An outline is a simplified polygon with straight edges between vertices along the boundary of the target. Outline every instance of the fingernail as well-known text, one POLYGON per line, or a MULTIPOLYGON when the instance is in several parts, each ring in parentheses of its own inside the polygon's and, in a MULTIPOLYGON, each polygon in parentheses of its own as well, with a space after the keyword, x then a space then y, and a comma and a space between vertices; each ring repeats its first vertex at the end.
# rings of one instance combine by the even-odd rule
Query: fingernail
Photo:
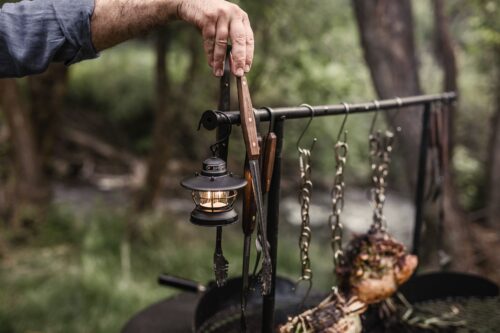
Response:
POLYGON ((239 76, 243 76, 244 74, 244 70, 242 68, 238 68, 236 71, 236 75, 239 76))
POLYGON ((219 68, 219 70, 218 68, 215 72, 215 75, 219 77, 223 75, 223 70, 219 68))
POLYGON ((247 65, 245 67, 245 72, 249 72, 250 71, 250 67, 251 66, 247 65))

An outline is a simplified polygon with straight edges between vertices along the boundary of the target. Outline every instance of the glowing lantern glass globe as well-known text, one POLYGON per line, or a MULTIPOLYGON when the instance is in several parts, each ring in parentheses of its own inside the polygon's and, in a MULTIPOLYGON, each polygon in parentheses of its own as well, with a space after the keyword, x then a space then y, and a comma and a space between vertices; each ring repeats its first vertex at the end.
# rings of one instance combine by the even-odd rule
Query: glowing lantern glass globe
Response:
POLYGON ((227 171, 226 162, 219 158, 215 157, 210 157, 204 161, 202 171, 193 177, 186 179, 181 182, 182 186, 192 191, 192 198, 196 206, 191 215, 190 221, 196 225, 207 226, 221 226, 233 223, 238 220, 238 216, 233 206, 238 194, 238 190, 246 186, 247 182, 246 180, 227 171))

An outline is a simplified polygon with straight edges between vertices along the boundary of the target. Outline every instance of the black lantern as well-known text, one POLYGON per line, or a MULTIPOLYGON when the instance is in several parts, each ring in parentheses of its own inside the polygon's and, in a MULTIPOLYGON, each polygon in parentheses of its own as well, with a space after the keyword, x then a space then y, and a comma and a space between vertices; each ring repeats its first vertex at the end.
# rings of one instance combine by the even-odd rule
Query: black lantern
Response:
POLYGON ((227 171, 226 162, 219 158, 215 157, 210 157, 203 162, 203 168, 201 173, 196 173, 194 177, 186 179, 181 182, 182 186, 192 191, 192 197, 196 206, 191 215, 190 221, 196 225, 207 226, 221 226, 230 224, 238 220, 238 216, 233 206, 237 196, 237 190, 246 186, 247 181, 241 177, 235 176, 227 171))

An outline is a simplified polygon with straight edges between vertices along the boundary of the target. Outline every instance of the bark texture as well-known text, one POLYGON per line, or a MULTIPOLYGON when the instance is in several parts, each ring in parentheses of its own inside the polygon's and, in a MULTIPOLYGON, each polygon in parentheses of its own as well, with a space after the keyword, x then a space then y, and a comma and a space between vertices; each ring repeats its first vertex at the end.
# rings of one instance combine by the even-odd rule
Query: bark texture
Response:
MULTIPOLYGON (((418 73, 418 64, 414 36, 411 0, 376 0, 372 1, 352 0, 355 12, 365 59, 368 65, 375 88, 379 98, 387 98, 420 94, 421 90, 418 73)), ((421 113, 417 110, 405 110, 399 114, 397 118, 387 117, 392 126, 401 126, 402 130, 398 138, 405 163, 410 189, 415 189, 418 162, 418 155, 421 131, 421 113)), ((473 263, 472 248, 466 231, 463 227, 464 220, 456 210, 449 196, 445 196, 445 205, 447 220, 450 224, 445 226, 447 243, 454 257, 460 259, 457 264, 463 270, 472 269, 473 263)), ((446 21, 440 21, 436 27, 437 37, 443 68, 445 72, 445 85, 447 90, 454 90, 456 86, 456 65, 451 40, 446 21)), ((434 3, 437 7, 436 19, 444 16, 443 3, 434 3)), ((436 229, 427 221, 428 230, 436 229)), ((427 239, 436 237, 436 235, 426 235, 427 239)))
MULTIPOLYGON (((365 59, 368 65, 373 83, 379 98, 392 98, 396 96, 401 97, 420 94, 421 90, 418 75, 418 66, 415 48, 411 0, 376 0, 372 1, 358 0, 352 0, 359 30, 360 39, 365 59)), ((421 130, 421 112, 414 110, 404 110, 394 119, 388 117, 392 125, 396 125, 402 127, 402 133, 397 137, 404 157, 407 178, 411 189, 415 188, 418 160, 418 149, 421 130)))
POLYGON ((45 174, 50 175, 50 163, 54 146, 60 129, 60 116, 63 111, 68 82, 68 68, 64 65, 59 63, 50 65, 47 71, 42 74, 28 77, 28 87, 30 95, 30 116, 34 126, 34 134, 38 149, 42 166, 45 174))
POLYGON ((170 111, 168 105, 170 93, 170 86, 168 76, 167 59, 166 59, 171 36, 169 32, 166 28, 158 31, 156 37, 156 101, 153 131, 153 144, 148 158, 147 169, 144 184, 138 195, 136 202, 136 210, 141 211, 149 209, 153 206, 161 188, 163 174, 165 170, 169 154, 169 138, 171 137, 169 130, 170 111))
MULTIPOLYGON (((457 192, 454 182, 454 174, 450 166, 454 145, 454 121, 457 111, 456 103, 441 110, 442 123, 443 163, 444 182, 443 186, 444 224, 444 229, 446 232, 446 247, 451 253, 455 260, 454 266, 461 269, 469 270, 473 270, 476 265, 475 260, 475 250, 473 245, 473 241, 467 219, 459 203, 457 192)), ((456 91, 458 94, 458 77, 457 62, 454 47, 453 37, 450 32, 448 18, 445 12, 445 0, 432 0, 434 15, 434 29, 435 55, 444 75, 443 90, 448 91, 456 91)))
POLYGON ((47 203, 50 197, 50 188, 46 179, 43 174, 41 161, 38 152, 34 128, 30 115, 29 109, 23 102, 20 90, 16 81, 12 79, 0 80, 0 103, 9 130, 14 168, 13 173, 14 181, 13 189, 10 191, 8 203, 11 209, 10 216, 15 228, 27 224, 31 225, 38 216, 37 208, 42 207, 47 203))

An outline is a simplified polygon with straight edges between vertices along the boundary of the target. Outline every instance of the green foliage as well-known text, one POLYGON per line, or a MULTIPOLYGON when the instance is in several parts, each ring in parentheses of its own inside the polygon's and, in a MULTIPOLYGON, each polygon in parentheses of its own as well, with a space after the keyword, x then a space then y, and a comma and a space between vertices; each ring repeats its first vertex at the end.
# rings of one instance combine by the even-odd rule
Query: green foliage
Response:
POLYGON ((153 95, 153 76, 152 67, 154 63, 154 56, 153 51, 146 43, 129 43, 117 47, 109 51, 103 52, 99 60, 86 62, 71 67, 70 88, 70 101, 80 106, 108 113, 111 118, 119 121, 128 119, 132 119, 142 112, 151 112, 153 95))
POLYGON ((481 166, 481 163, 476 159, 469 155, 469 151, 463 146, 460 146, 455 149, 453 160, 457 174, 458 185, 461 190, 458 196, 467 209, 472 210, 481 208, 484 193, 481 192, 478 184, 484 177, 484 170, 481 166))
MULTIPOLYGON (((497 73, 500 69, 499 55, 500 47, 498 36, 500 36, 500 24, 498 18, 500 8, 497 1, 483 0, 475 0, 471 1, 460 0, 447 2, 447 13, 458 63, 459 102, 454 120, 454 141, 458 149, 453 159, 453 164, 461 202, 468 210, 475 210, 484 207, 485 202, 484 183, 485 179, 484 170, 486 168, 488 139, 490 134, 490 120, 496 107, 495 100, 498 93, 497 73)), ((434 55, 434 25, 432 11, 432 3, 427 1, 414 2, 417 43, 419 50, 421 83, 424 91, 429 93, 442 90, 443 84, 443 75, 434 55)))
POLYGON ((459 1, 450 8, 456 18, 453 25, 453 32, 458 41, 459 68, 461 97, 460 102, 460 111, 456 119, 456 141, 459 146, 454 158, 457 175, 457 181, 460 185, 462 202, 471 210, 482 209, 486 203, 485 199, 486 179, 484 172, 488 158, 487 154, 488 140, 491 133, 491 117, 498 106, 495 102, 499 93, 500 53, 500 22, 498 18, 500 13, 500 8, 498 1, 484 0, 465 1, 459 1))
MULTIPOLYGON (((250 13, 257 43, 254 66, 249 79, 252 85, 253 98, 255 106, 269 105, 328 104, 342 100, 355 102, 374 97, 367 69, 364 65, 349 1, 336 0, 334 4, 326 0, 319 0, 309 3, 294 0, 290 2, 279 1, 270 3, 244 1, 241 5, 250 13)), ((153 105, 154 55, 151 43, 143 41, 129 43, 102 53, 100 60, 82 63, 72 67, 70 91, 70 100, 75 108, 85 108, 86 112, 97 112, 126 135, 130 145, 137 153, 146 153, 150 147, 153 105)), ((192 55, 188 49, 189 39, 196 32, 182 25, 174 25, 175 37, 167 56, 170 85, 168 110, 178 126, 171 126, 170 131, 174 142, 191 142, 186 145, 173 145, 172 157, 198 159, 207 154, 207 146, 201 143, 211 142, 213 133, 195 132, 195 127, 203 110, 217 107, 218 80, 211 75, 205 61, 200 40, 194 77, 188 77, 192 55)), ((354 135, 359 131, 366 132, 365 117, 351 117, 348 127, 353 129, 349 137, 353 141, 352 157, 355 180, 365 179, 366 173, 360 159, 365 155, 366 135, 354 135)), ((336 136, 337 126, 341 119, 314 122, 312 130, 321 139, 316 152, 317 156, 331 156, 332 142, 336 136)), ((303 125, 296 123, 287 127, 287 138, 295 138, 303 125)), ((295 160, 294 143, 291 139, 287 142, 285 158, 295 160)), ((318 167, 321 171, 332 170, 332 160, 317 159, 318 167)), ((231 145, 241 152, 242 144, 237 141, 231 145)), ((237 128, 234 137, 239 137, 237 128)))

